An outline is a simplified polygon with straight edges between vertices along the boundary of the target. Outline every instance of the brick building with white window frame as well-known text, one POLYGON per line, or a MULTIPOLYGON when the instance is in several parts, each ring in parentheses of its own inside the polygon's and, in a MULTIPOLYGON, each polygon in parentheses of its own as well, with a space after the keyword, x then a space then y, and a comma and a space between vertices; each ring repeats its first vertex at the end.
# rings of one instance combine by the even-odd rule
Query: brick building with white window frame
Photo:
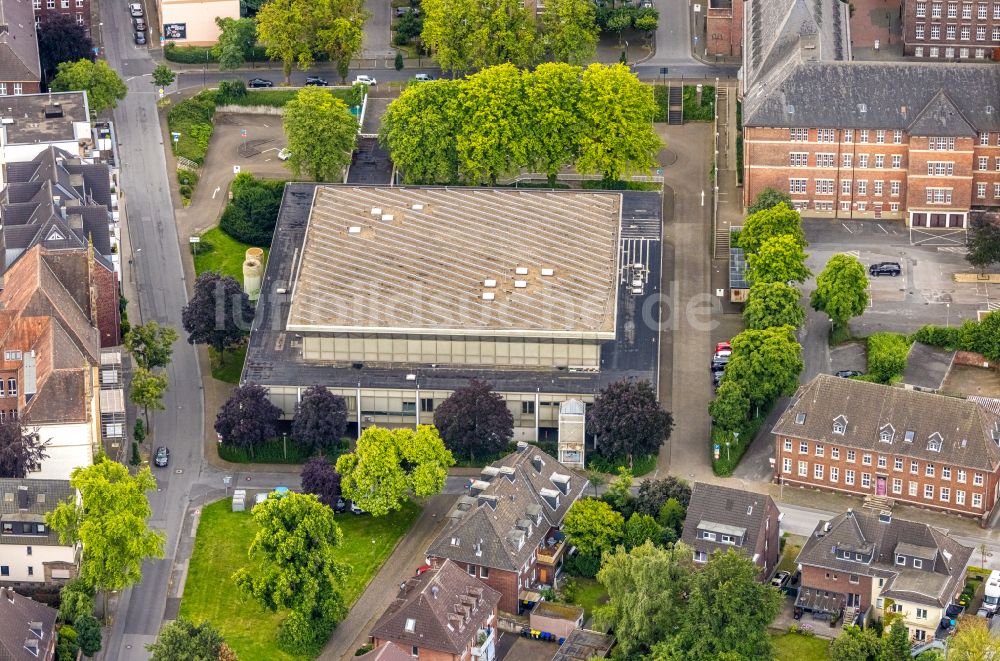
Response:
POLYGON ((41 67, 31 0, 0 0, 0 96, 27 94, 40 93, 41 67))
POLYGON ((997 502, 1000 477, 1000 416, 971 401, 820 374, 799 390, 772 430, 776 445, 776 479, 788 486, 805 486, 861 495, 884 497, 901 503, 975 517, 982 523, 987 521, 997 502))
POLYGON ((965 60, 981 61, 998 59, 997 54, 1000 49, 1000 0, 907 0, 903 5, 903 30, 904 54, 911 57, 942 61, 965 60))
POLYGON ((47 19, 53 16, 65 15, 74 19, 77 24, 84 27, 88 36, 91 32, 91 11, 90 0, 31 0, 34 13, 34 20, 36 28, 47 19))

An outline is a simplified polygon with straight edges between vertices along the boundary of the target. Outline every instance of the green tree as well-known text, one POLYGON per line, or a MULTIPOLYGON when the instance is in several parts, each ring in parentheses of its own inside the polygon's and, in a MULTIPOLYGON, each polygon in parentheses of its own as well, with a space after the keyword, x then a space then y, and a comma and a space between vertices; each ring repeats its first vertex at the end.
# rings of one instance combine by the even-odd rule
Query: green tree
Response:
POLYGON ((800 293, 798 289, 783 282, 766 282, 753 285, 748 293, 743 315, 746 328, 759 330, 775 326, 791 325, 797 328, 801 327, 805 317, 805 311, 800 304, 800 293))
POLYGON ((769 209, 779 204, 784 204, 791 209, 793 205, 792 200, 789 194, 770 187, 766 187, 759 192, 751 206, 747 209, 747 213, 751 215, 763 210, 769 209))
POLYGON ((257 39, 265 48, 265 52, 270 59, 281 61, 286 84, 289 84, 292 67, 297 64, 303 70, 307 69, 314 61, 315 40, 322 3, 311 0, 270 0, 261 6, 256 16, 257 39))
POLYGON ((169 67, 164 64, 159 64, 154 69, 151 76, 153 84, 160 88, 168 86, 174 82, 176 75, 169 67))
POLYGON ((66 545, 82 543, 79 578, 87 585, 104 594, 104 613, 108 613, 107 600, 109 591, 123 589, 140 581, 142 562, 147 558, 163 558, 163 532, 149 530, 147 522, 152 512, 145 492, 156 490, 156 483, 148 467, 131 476, 126 467, 99 454, 91 466, 73 468, 70 479, 71 486, 80 492, 81 503, 73 495, 46 515, 46 524, 59 534, 60 543, 66 545))
POLYGON ((468 182, 495 185, 500 176, 512 174, 528 162, 527 119, 524 114, 523 100, 526 94, 526 73, 511 64, 504 64, 485 69, 467 78, 460 92, 459 103, 461 110, 463 131, 458 135, 457 148, 460 170, 468 182))
POLYGON ((434 495, 443 489, 448 468, 456 463, 451 454, 445 447, 436 429, 430 425, 419 425, 416 431, 408 428, 392 429, 369 427, 363 431, 353 453, 341 455, 337 460, 336 469, 342 476, 341 488, 343 495, 374 516, 381 516, 399 509, 410 494, 420 497, 434 495))
POLYGON ((622 32, 632 26, 632 15, 627 8, 622 7, 616 10, 608 17, 607 24, 608 31, 617 33, 618 39, 618 46, 622 47, 622 32))
POLYGON ((247 59, 251 57, 257 40, 257 22, 252 18, 246 18, 216 17, 215 22, 221 30, 216 44, 212 49, 212 53, 218 61, 220 70, 235 70, 244 64, 247 59))
POLYGON ((894 617, 886 632, 882 641, 882 655, 879 661, 910 661, 910 643, 908 630, 901 616, 894 617))
POLYGON ((651 38, 652 34, 658 29, 658 15, 646 13, 648 14, 637 15, 634 20, 633 24, 636 30, 643 32, 647 38, 651 38))
POLYGON ((629 518, 625 525, 624 536, 623 542, 626 549, 630 550, 642 545, 648 541, 656 544, 660 543, 664 532, 662 528, 652 516, 640 514, 634 511, 629 518))
POLYGON ((879 661, 882 649, 882 639, 870 628, 864 630, 852 625, 845 629, 831 644, 829 654, 831 661, 879 661))
POLYGON ((289 162, 295 175, 305 172, 317 182, 340 178, 344 168, 350 164, 357 137, 358 123, 345 104, 326 90, 318 87, 306 87, 299 91, 295 98, 286 104, 284 115, 284 128, 292 155, 289 162))
POLYGON ((792 235, 803 249, 807 245, 801 226, 801 218, 799 212, 787 205, 779 204, 756 211, 745 219, 743 228, 739 234, 737 245, 749 255, 757 252, 765 241, 783 235, 792 235))
POLYGON ((624 516, 630 515, 634 509, 634 498, 631 492, 633 480, 633 476, 629 468, 622 466, 618 468, 618 477, 610 483, 607 491, 603 499, 614 509, 624 516))
POLYGON ((168 378, 165 373, 157 372, 140 367, 132 374, 130 389, 130 402, 143 409, 146 427, 149 428, 149 410, 164 410, 163 398, 168 387, 168 378))
POLYGON ((826 313, 835 327, 844 327, 850 319, 863 313, 869 302, 868 288, 869 284, 867 275, 864 267, 857 258, 846 254, 835 254, 827 263, 826 267, 817 277, 817 288, 811 293, 811 304, 814 309, 826 313))
POLYGON ((732 339, 733 352, 723 377, 720 389, 729 381, 737 383, 749 399, 752 405, 759 406, 767 405, 781 396, 793 394, 798 385, 798 378, 804 366, 801 354, 801 347, 795 337, 794 330, 790 325, 762 330, 745 330, 732 339))
POLYGON ((544 32, 544 43, 548 51, 556 61, 577 65, 585 64, 594 57, 599 36, 599 28, 596 21, 596 5, 590 0, 546 0, 541 20, 541 24, 544 32))
POLYGON ((618 181, 625 175, 637 172, 646 172, 656 165, 656 154, 662 144, 653 129, 652 122, 656 109, 652 88, 640 82, 628 67, 618 64, 608 66, 593 63, 583 73, 579 106, 581 125, 577 170, 584 174, 600 173, 606 182, 618 181))
POLYGON ((576 546, 579 552, 584 555, 600 558, 603 552, 609 551, 623 539, 625 522, 623 516, 602 500, 588 499, 575 501, 565 516, 562 529, 569 539, 570 543, 576 546))
POLYGON ((320 23, 321 27, 317 32, 318 48, 327 54, 331 62, 335 64, 342 83, 346 84, 350 61, 362 50, 363 34, 363 28, 367 15, 359 5, 350 4, 350 8, 346 13, 339 9, 332 11, 332 17, 320 23))
POLYGON ((978 217, 971 222, 968 237, 968 251, 966 255, 967 261, 981 273, 985 273, 988 268, 992 265, 1000 263, 1000 225, 985 217, 978 217))
POLYGON ((85 615, 93 615, 94 609, 94 589, 80 579, 76 578, 66 583, 60 591, 59 620, 72 624, 85 615))
POLYGON ((77 643, 85 657, 93 657, 97 652, 101 650, 102 638, 101 623, 92 615, 83 615, 74 622, 74 628, 77 633, 77 643))
POLYGON ((809 278, 811 274, 805 263, 807 257, 798 241, 792 235, 784 234, 769 239, 764 242, 756 253, 748 254, 746 279, 752 284, 756 284, 772 282, 803 282, 809 278))
POLYGON ((468 70, 474 67, 478 47, 475 40, 482 36, 483 21, 480 16, 480 3, 476 0, 422 0, 421 5, 424 16, 421 38, 423 44, 434 53, 434 57, 442 70, 454 73, 468 70))
POLYGON ((64 625, 58 628, 58 641, 56 649, 56 661, 77 661, 80 648, 77 641, 78 635, 75 629, 68 625, 64 625))
POLYGON ((947 661, 980 661, 997 658, 1000 654, 1000 639, 991 636, 986 621, 980 618, 967 615, 960 618, 954 635, 950 638, 947 651, 947 661))
POLYGON ((459 130, 459 97, 462 81, 438 80, 410 86, 391 102, 382 118, 379 139, 380 143, 390 151, 393 162, 402 173, 404 184, 449 184, 458 182, 458 162, 457 137, 459 130))
POLYGON ((87 92, 89 108, 92 114, 97 115, 107 110, 116 108, 118 101, 124 99, 128 91, 125 83, 104 59, 93 62, 88 59, 82 59, 75 62, 63 62, 58 65, 56 75, 49 86, 51 91, 68 91, 83 90, 87 92))
POLYGON ((614 628, 620 658, 639 658, 657 642, 671 636, 685 617, 685 596, 688 591, 693 571, 693 550, 679 543, 668 549, 659 548, 648 542, 629 551, 620 546, 612 553, 605 554, 597 579, 608 591, 608 602, 596 608, 595 618, 601 626, 614 628))
POLYGON ((655 660, 713 661, 720 659, 773 659, 773 652, 767 627, 779 612, 783 598, 778 591, 758 581, 760 569, 746 554, 730 549, 723 553, 716 553, 703 568, 692 576, 686 612, 674 636, 655 646, 653 656, 655 660))
POLYGON ((180 618, 161 628, 155 642, 147 645, 146 649, 151 653, 150 661, 214 661, 219 658, 219 654, 223 641, 221 634, 207 621, 196 625, 186 618, 180 618))
MULTIPOLYGON (((549 185, 553 187, 560 169, 574 162, 580 138, 580 123, 578 101, 581 88, 581 68, 566 64, 546 63, 538 66, 526 80, 523 110, 526 129, 528 163, 533 169, 546 173, 549 185)), ((591 0, 582 0, 583 4, 593 7, 591 0)), ((551 5, 546 5, 546 11, 550 11, 551 5)), ((567 0, 573 2, 581 0, 567 0)))
POLYGON ((242 594, 255 600, 267 610, 289 609, 291 613, 282 624, 280 639, 285 647, 295 650, 313 649, 327 640, 330 633, 347 611, 342 594, 344 580, 349 570, 339 559, 342 534, 334 519, 333 510, 323 504, 313 495, 292 492, 282 497, 273 496, 253 509, 252 515, 258 529, 248 551, 250 564, 233 574, 233 580, 242 594))
POLYGON ((963 340, 968 342, 969 349, 982 354, 993 363, 1000 363, 1000 311, 993 311, 985 315, 979 323, 972 322, 968 330, 963 326, 963 340))
POLYGON ((665 543, 675 543, 680 537, 686 515, 686 508, 675 498, 669 498, 662 506, 657 517, 657 521, 663 530, 665 543))
POLYGON ((529 14, 523 0, 490 0, 489 4, 483 2, 484 20, 482 26, 478 31, 478 56, 474 61, 475 66, 479 68, 506 63, 510 63, 522 68, 531 66, 538 59, 540 43, 536 40, 537 32, 534 14, 529 14))
POLYGON ((401 51, 396 51, 394 62, 394 67, 396 71, 401 71, 405 65, 403 56, 401 51))
POLYGON ((598 491, 599 487, 604 485, 606 481, 604 474, 595 469, 587 469, 587 478, 593 490, 595 499, 598 495, 598 491))
POLYGON ((174 344, 179 336, 173 327, 161 325, 152 319, 141 325, 133 325, 125 335, 123 341, 124 346, 140 368, 149 370, 159 367, 166 367, 170 362, 174 344))
POLYGON ((750 409, 750 400, 742 385, 736 380, 724 378, 717 392, 716 397, 709 403, 709 413, 716 426, 727 431, 741 431, 747 420, 750 409))
POLYGON ((867 344, 868 373, 882 383, 889 383, 902 376, 906 366, 907 358, 911 344, 907 336, 894 333, 874 333, 868 337, 867 344))

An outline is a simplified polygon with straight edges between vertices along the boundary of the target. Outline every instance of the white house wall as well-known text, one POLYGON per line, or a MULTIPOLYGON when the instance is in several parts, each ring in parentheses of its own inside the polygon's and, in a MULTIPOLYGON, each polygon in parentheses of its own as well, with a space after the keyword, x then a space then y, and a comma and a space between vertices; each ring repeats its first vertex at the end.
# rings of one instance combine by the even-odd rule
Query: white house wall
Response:
POLYGON ((86 423, 58 425, 42 425, 37 428, 42 442, 47 441, 46 452, 48 457, 42 460, 41 470, 27 475, 32 479, 48 479, 69 480, 72 468, 89 466, 93 463, 92 428, 86 423))

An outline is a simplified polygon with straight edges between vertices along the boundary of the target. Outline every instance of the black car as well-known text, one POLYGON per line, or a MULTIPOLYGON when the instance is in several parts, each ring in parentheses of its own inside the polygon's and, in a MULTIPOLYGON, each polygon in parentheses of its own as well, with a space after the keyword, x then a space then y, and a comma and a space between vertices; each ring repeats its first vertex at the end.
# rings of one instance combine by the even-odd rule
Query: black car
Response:
POLYGON ((147 27, 144 19, 140 17, 135 17, 133 20, 134 27, 136 31, 144 32, 147 27))
POLYGON ((134 41, 136 45, 142 45, 146 44, 146 38, 143 32, 134 32, 134 41))
POLYGON ((161 446, 156 449, 154 457, 154 464, 158 467, 166 467, 169 462, 169 451, 165 446, 161 446))
POLYGON ((723 355, 714 357, 711 364, 711 368, 712 372, 720 372, 724 371, 730 359, 730 355, 723 355))
POLYGON ((849 378, 861 376, 864 374, 860 371, 854 370, 840 370, 835 373, 836 376, 842 378, 849 378))
POLYGON ((306 78, 305 86, 327 86, 330 84, 326 80, 320 77, 312 76, 306 78))
POLYGON ((251 88, 269 88, 274 86, 273 81, 261 78, 253 78, 248 81, 247 86, 251 88))
POLYGON ((869 270, 869 274, 876 277, 886 275, 895 277, 901 275, 901 267, 899 263, 893 262, 882 262, 880 263, 870 265, 869 270))

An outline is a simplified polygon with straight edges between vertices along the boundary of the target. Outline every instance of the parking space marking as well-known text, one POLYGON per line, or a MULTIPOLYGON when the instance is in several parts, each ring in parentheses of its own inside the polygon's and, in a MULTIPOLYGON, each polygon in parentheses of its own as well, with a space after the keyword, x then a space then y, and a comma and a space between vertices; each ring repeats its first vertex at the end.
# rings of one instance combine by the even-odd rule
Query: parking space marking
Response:
POLYGON ((885 234, 889 234, 888 230, 879 223, 880 224, 876 224, 878 228, 882 230, 885 234))
POLYGON ((844 223, 842 223, 842 225, 846 231, 847 231, 852 234, 855 233, 844 223))

